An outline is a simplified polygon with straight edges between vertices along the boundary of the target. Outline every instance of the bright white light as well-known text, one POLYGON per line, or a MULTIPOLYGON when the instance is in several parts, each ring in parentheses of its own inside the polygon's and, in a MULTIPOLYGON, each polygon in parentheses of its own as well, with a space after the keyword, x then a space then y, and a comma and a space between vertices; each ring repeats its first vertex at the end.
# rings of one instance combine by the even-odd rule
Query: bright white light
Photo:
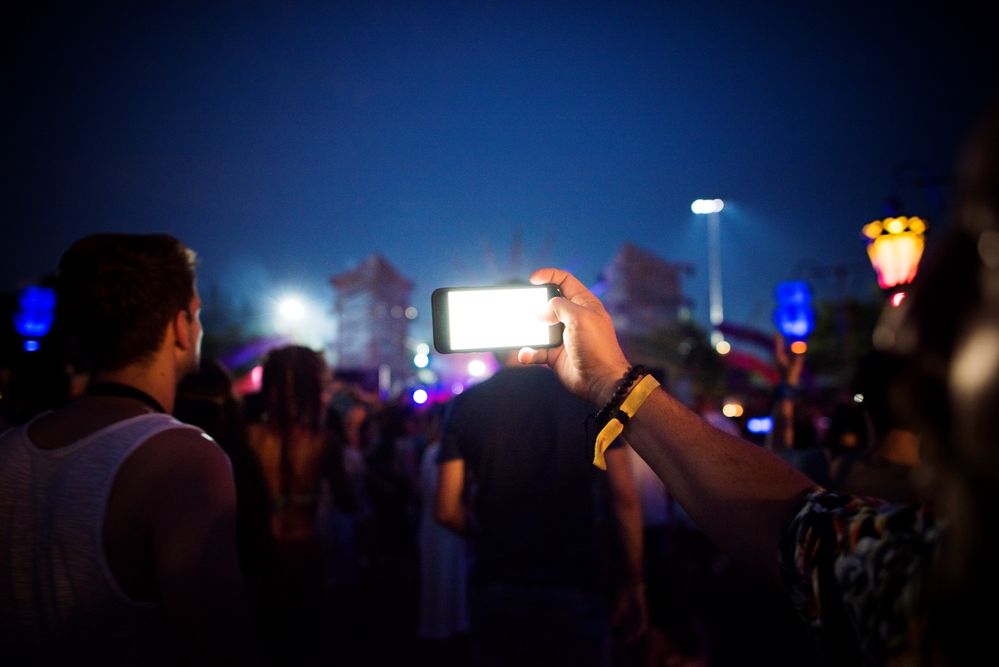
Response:
POLYGON ((425 403, 428 399, 428 392, 424 389, 420 388, 415 390, 414 389, 412 396, 414 403, 421 405, 425 403))
POLYGON ((410 306, 405 309, 405 317, 410 320, 415 320, 418 315, 418 309, 412 306, 410 306))
POLYGON ((301 298, 294 296, 288 296, 281 299, 278 304, 278 313, 283 320, 290 321, 296 321, 301 319, 305 316, 306 310, 305 305, 301 298))
POLYGON ((418 353, 414 357, 413 364, 419 368, 426 368, 429 363, 429 358, 427 354, 418 353))
POLYGON ((723 210, 724 206, 723 200, 719 199, 696 199, 691 205, 692 212, 696 214, 704 214, 717 213, 723 210))
POLYGON ((860 393, 858 393, 853 396, 853 401, 858 404, 863 402, 864 400, 864 395, 860 393))
POLYGON ((718 354, 723 355, 727 355, 731 350, 731 344, 725 340, 721 340, 715 345, 715 349, 718 354))
POLYGON ((426 343, 419 343, 416 347, 416 354, 428 355, 430 351, 429 345, 426 343))
POLYGON ((475 377, 480 377, 486 373, 486 366, 483 361, 476 359, 469 362, 467 369, 470 376, 475 377))
POLYGON ((541 319, 548 302, 548 291, 545 286, 537 287, 511 288, 480 290, 456 290, 448 292, 449 333, 451 350, 474 350, 510 348, 548 344, 550 337, 549 326, 541 319))

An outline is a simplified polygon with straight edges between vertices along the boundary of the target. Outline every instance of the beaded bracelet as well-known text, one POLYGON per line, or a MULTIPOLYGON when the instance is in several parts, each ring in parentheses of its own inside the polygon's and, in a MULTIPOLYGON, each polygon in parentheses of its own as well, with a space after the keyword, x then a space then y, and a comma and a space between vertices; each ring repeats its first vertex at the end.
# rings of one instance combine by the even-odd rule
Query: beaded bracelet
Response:
POLYGON ((614 413, 618 411, 632 385, 638 378, 647 373, 646 367, 640 365, 636 365, 630 367, 617 386, 611 398, 606 405, 597 412, 594 419, 598 428, 602 428, 612 417, 614 413))

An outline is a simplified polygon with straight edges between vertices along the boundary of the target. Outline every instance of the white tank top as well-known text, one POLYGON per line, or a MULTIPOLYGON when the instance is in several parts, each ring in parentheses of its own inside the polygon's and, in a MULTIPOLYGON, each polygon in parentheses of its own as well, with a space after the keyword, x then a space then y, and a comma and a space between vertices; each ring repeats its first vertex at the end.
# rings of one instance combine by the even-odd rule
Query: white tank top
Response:
POLYGON ((26 436, 29 424, 9 430, 0 437, 0 653, 14 649, 23 659, 79 662, 98 657, 107 664, 159 664, 163 662, 162 611, 159 604, 132 601, 119 587, 108 566, 103 546, 104 518, 113 482, 122 463, 152 436, 172 428, 192 428, 167 415, 154 412, 117 422, 68 446, 48 450, 39 448, 26 436))

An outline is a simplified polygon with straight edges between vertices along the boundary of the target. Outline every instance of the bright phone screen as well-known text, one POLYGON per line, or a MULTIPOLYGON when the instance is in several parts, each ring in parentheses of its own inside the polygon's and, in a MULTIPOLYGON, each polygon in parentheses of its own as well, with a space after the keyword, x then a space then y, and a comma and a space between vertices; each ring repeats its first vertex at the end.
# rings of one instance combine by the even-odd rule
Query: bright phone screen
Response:
POLYGON ((550 339, 550 326, 538 318, 545 310, 548 300, 548 287, 534 287, 451 291, 447 294, 450 346, 453 351, 547 345, 550 339))

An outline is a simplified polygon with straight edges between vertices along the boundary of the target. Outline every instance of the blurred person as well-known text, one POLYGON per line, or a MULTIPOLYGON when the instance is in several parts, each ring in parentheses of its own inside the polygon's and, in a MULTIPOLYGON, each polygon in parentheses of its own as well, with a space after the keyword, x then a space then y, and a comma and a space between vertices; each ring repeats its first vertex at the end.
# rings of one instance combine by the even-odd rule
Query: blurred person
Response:
POLYGON ((858 406, 869 424, 872 444, 840 470, 837 490, 854 495, 872 495, 896 503, 914 503, 922 498, 919 477, 922 470, 917 436, 900 422, 896 408, 890 404, 888 392, 890 387, 889 378, 898 376, 900 370, 895 359, 883 353, 875 351, 861 359, 852 393, 863 400, 858 406))
POLYGON ((289 345, 269 351, 264 364, 261 391, 264 403, 261 422, 249 425, 248 435, 250 446, 260 463, 270 498, 270 528, 274 546, 271 593, 272 613, 268 651, 274 658, 290 659, 311 655, 323 631, 320 621, 323 585, 321 546, 317 521, 317 515, 329 448, 325 423, 324 389, 329 379, 328 367, 319 353, 305 346, 289 345))
POLYGON ((441 427, 445 406, 439 404, 432 407, 427 426, 429 443, 423 452, 420 465, 420 516, 418 532, 420 587, 416 636, 430 645, 430 663, 438 666, 463 664, 462 640, 469 630, 468 571, 470 566, 467 541, 438 523, 434 515, 434 502, 439 479, 437 462, 441 445, 441 427))
POLYGON ((769 452, 711 427, 664 391, 639 378, 620 349, 610 317, 598 299, 570 274, 556 269, 539 269, 530 279, 535 283, 557 283, 564 296, 551 299, 547 321, 566 323, 564 346, 550 350, 521 349, 520 362, 551 365, 568 388, 597 406, 631 396, 625 435, 708 536, 726 551, 772 581, 781 580, 798 611, 811 622, 831 660, 845 664, 973 664, 994 653, 993 622, 987 610, 999 591, 999 539, 994 528, 999 518, 999 451, 995 446, 999 397, 999 117, 997 113, 976 136, 962 163, 956 219, 898 311, 887 311, 875 334, 875 343, 903 360, 893 389, 924 449, 933 501, 922 505, 894 505, 879 499, 831 493, 769 452))
POLYGON ((489 379, 456 397, 443 433, 435 513, 440 523, 473 540, 471 640, 473 659, 477 664, 609 665, 612 647, 611 620, 620 621, 628 642, 645 632, 647 621, 642 561, 641 510, 623 446, 607 452, 607 471, 613 514, 622 536, 625 563, 614 584, 620 586, 612 620, 606 583, 602 577, 594 498, 595 471, 589 460, 594 449, 586 433, 587 405, 567 392, 549 369, 517 367, 517 350, 496 353, 504 368, 489 379))
POLYGON ((70 662, 114 664, 255 664, 258 660, 235 547, 235 493, 230 463, 221 448, 199 429, 170 417, 179 381, 198 367, 201 340, 200 301, 195 285, 195 253, 168 235, 97 234, 80 239, 64 254, 59 264, 57 321, 73 335, 92 364, 93 380, 83 397, 7 432, 0 441, 0 525, 6 526, 0 548, 0 652, 6 663, 59 664, 70 662))
POLYGON ((183 422, 198 426, 211 436, 225 451, 232 464, 237 506, 236 529, 237 550, 241 567, 254 606, 259 612, 270 576, 269 570, 273 544, 270 531, 270 504, 268 491, 259 462, 249 446, 247 427, 240 403, 233 390, 233 381, 229 372, 217 359, 202 359, 198 370, 184 378, 179 385, 174 410, 175 417, 183 422))
POLYGON ((810 414, 803 402, 800 385, 805 355, 801 353, 794 353, 789 350, 782 335, 778 333, 775 337, 775 361, 781 381, 774 390, 773 423, 766 440, 768 448, 820 485, 829 488, 831 479, 828 456, 818 447, 817 433, 810 414))

